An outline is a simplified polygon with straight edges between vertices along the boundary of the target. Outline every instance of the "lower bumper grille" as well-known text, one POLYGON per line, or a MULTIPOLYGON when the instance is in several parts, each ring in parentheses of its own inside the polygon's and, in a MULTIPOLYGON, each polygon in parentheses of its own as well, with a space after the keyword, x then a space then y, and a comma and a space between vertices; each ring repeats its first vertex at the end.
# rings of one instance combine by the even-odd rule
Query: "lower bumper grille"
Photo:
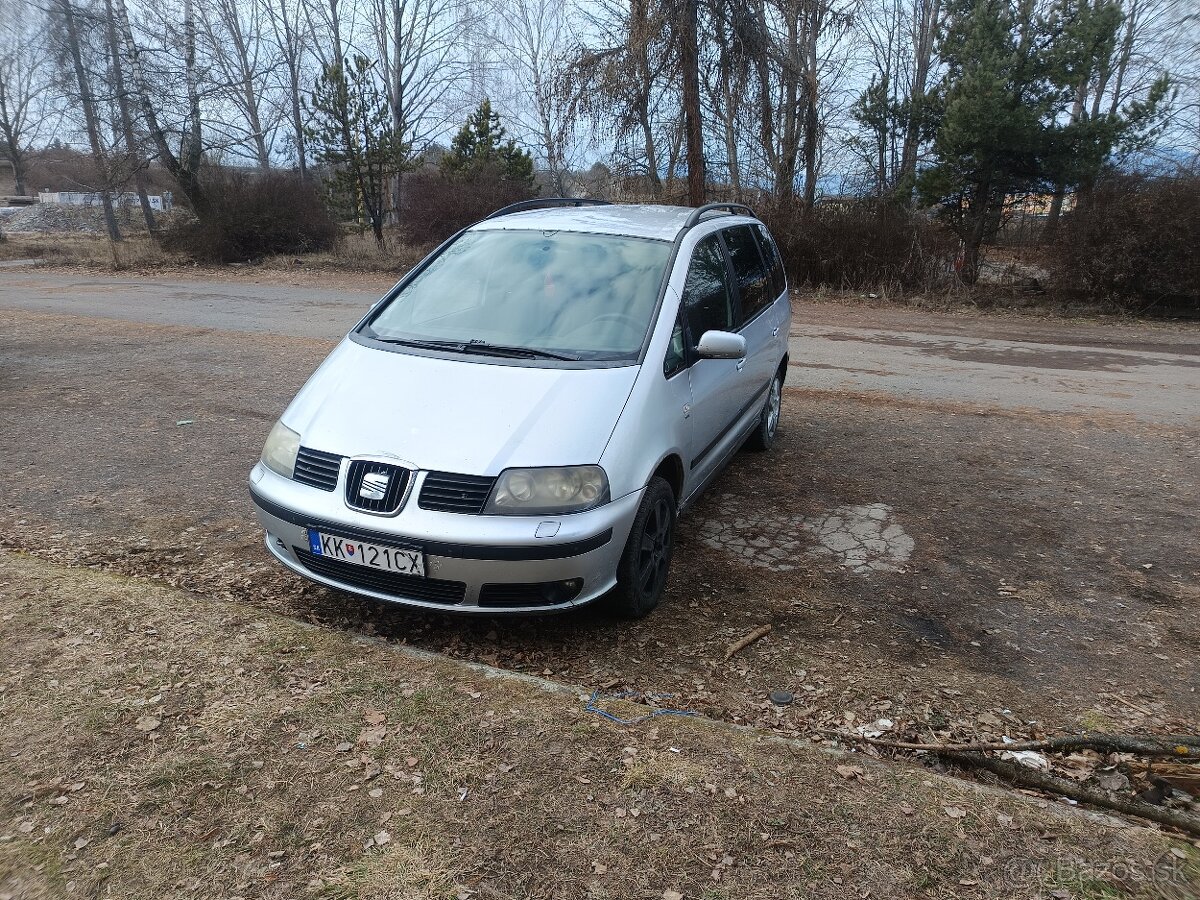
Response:
POLYGON ((579 594, 583 584, 582 579, 537 583, 491 583, 482 586, 478 601, 480 606, 498 608, 549 606, 565 603, 575 598, 579 594))
POLYGON ((403 598, 450 605, 461 603, 465 596, 465 582, 441 580, 378 570, 317 555, 298 547, 292 547, 296 556, 304 566, 316 574, 348 585, 403 598))

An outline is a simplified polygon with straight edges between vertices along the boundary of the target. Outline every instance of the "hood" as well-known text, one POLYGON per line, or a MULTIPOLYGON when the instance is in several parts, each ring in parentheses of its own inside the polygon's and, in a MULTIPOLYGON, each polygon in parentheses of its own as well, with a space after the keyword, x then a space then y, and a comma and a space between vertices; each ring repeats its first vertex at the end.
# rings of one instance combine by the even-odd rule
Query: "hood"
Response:
POLYGON ((302 446, 348 456, 371 455, 395 456, 421 469, 494 476, 507 467, 597 464, 635 382, 639 367, 576 369, 495 364, 483 357, 453 360, 364 347, 347 338, 335 349, 296 396, 283 416, 284 424, 300 433, 302 446))

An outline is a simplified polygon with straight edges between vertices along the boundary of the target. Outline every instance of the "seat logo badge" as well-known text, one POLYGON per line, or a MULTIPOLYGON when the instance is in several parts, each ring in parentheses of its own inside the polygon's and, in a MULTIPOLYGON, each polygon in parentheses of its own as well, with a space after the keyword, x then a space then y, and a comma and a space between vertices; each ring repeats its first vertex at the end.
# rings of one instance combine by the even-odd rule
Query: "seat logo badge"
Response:
POLYGON ((358 492, 359 498, 376 501, 385 499, 389 481, 388 473, 369 473, 364 476, 358 492))

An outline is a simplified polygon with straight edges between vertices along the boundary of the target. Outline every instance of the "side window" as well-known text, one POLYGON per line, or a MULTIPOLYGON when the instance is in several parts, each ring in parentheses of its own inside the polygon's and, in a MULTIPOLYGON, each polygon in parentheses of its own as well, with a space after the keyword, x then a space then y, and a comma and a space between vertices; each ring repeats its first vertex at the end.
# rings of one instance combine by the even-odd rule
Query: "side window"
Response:
POLYGON ((778 297, 786 288, 786 278, 781 258, 777 246, 764 225, 756 226, 764 259, 771 273, 771 286, 773 299, 778 297))
POLYGON ((686 368, 687 357, 685 343, 683 318, 682 313, 675 323, 664 361, 664 375, 669 378, 686 368))
POLYGON ((718 236, 714 234, 700 241, 693 252, 683 293, 683 309, 692 343, 698 342, 703 333, 710 330, 732 331, 734 324, 732 299, 724 253, 718 236))
POLYGON ((733 264, 734 274, 740 288, 742 321, 749 321, 775 299, 770 294, 768 274, 759 251, 754 231, 748 225, 728 228, 722 232, 733 264))

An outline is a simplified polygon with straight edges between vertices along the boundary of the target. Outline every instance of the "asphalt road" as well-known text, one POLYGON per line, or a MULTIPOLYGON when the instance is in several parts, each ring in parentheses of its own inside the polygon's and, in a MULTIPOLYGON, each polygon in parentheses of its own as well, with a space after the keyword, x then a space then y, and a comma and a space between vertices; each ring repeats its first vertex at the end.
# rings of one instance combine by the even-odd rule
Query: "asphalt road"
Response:
MULTIPOLYGON (((1051 413, 1108 413, 1128 415, 1149 422, 1183 424, 1200 422, 1200 334, 1195 329, 1076 335, 1052 325, 1026 327, 1016 336, 963 335, 962 328, 909 329, 923 318, 915 313, 908 328, 863 327, 871 318, 860 309, 849 317, 856 325, 845 324, 845 317, 821 309, 800 309, 793 329, 792 361, 804 370, 803 383, 814 390, 871 392, 932 401, 948 401, 1051 413)), ((386 288, 383 281, 372 289, 289 284, 282 273, 277 280, 172 280, 70 276, 29 271, 0 274, 0 308, 145 323, 334 340, 349 330, 386 288)))
POLYGON ((739 457, 681 524, 680 543, 663 609, 640 623, 615 623, 596 612, 539 620, 470 622, 379 607, 307 585, 267 561, 245 491, 246 474, 272 421, 331 346, 387 287, 385 280, 350 279, 351 286, 283 272, 186 279, 118 278, 11 269, 0 273, 0 544, 171 581, 209 597, 236 596, 300 618, 382 634, 436 650, 591 685, 615 684, 675 694, 679 705, 800 734, 807 726, 845 723, 844 714, 971 723, 983 711, 1077 728, 1081 722, 1193 730, 1200 713, 1195 655, 1200 649, 1200 548, 1194 514, 1200 503, 1200 329, 1192 326, 933 313, 797 302, 781 439, 772 454, 739 457), (767 621, 772 635, 725 663, 724 648, 767 621), (805 701, 781 711, 764 700, 772 688, 787 688, 805 701), (856 541, 864 534, 878 549, 864 562, 856 541))

